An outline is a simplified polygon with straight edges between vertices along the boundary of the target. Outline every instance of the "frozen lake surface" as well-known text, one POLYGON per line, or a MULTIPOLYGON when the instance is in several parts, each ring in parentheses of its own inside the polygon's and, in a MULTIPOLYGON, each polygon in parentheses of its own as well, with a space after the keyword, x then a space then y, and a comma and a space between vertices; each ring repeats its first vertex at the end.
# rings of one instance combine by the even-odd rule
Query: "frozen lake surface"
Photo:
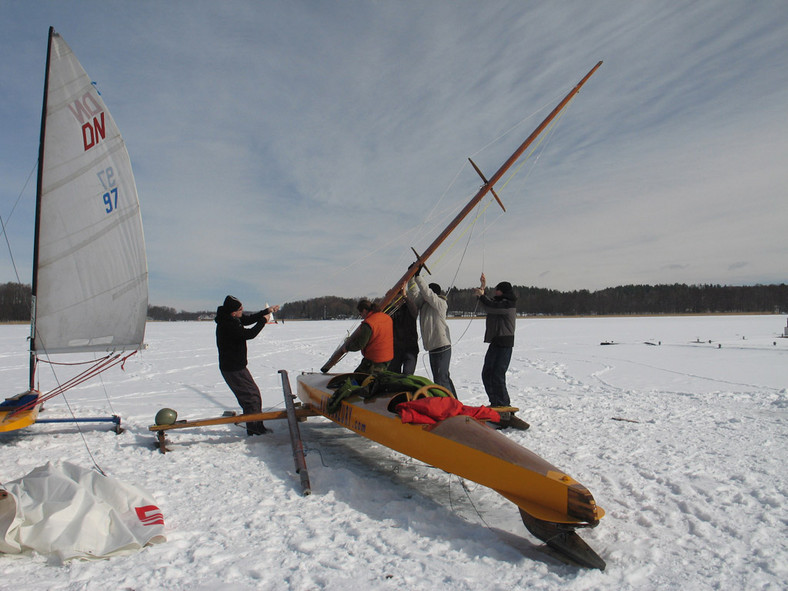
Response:
MULTIPOLYGON (((787 323, 785 315, 618 318, 523 318, 518 321, 515 349, 508 376, 511 399, 532 429, 505 434, 572 475, 589 489, 607 513, 598 527, 580 534, 608 563, 604 573, 563 564, 523 528, 516 507, 487 489, 422 464, 363 439, 319 417, 301 424, 313 494, 303 498, 294 469, 286 422, 270 422, 274 434, 247 439, 243 428, 230 425, 170 432, 172 452, 160 455, 148 428, 160 407, 175 408, 181 420, 210 417, 239 408, 218 372, 213 322, 149 323, 146 350, 129 359, 123 372, 117 368, 67 394, 68 405, 77 416, 121 415, 126 432, 116 436, 103 425, 39 424, 14 434, 0 434, 3 460, 0 481, 16 480, 47 461, 66 460, 89 468, 94 460, 109 475, 151 492, 165 515, 167 542, 128 556, 60 564, 42 555, 1 556, 2 588, 25 589, 452 589, 783 589, 788 578, 788 470, 788 339, 780 338, 787 323)), ((355 322, 329 321, 269 325, 249 346, 250 368, 262 391, 265 407, 284 408, 279 369, 288 370, 294 391, 299 371, 317 371, 355 322)), ((469 406, 487 403, 479 375, 485 351, 482 320, 450 320, 454 344, 451 371, 460 399, 469 406)), ((0 376, 9 397, 27 385, 27 326, 0 325, 0 376)), ((70 378, 70 367, 40 368, 42 391, 70 378)), ((70 417, 64 397, 51 401, 42 417, 70 417)), ((351 371, 360 359, 351 353, 334 370, 351 371)), ((428 361, 421 355, 417 373, 429 376, 428 361)))

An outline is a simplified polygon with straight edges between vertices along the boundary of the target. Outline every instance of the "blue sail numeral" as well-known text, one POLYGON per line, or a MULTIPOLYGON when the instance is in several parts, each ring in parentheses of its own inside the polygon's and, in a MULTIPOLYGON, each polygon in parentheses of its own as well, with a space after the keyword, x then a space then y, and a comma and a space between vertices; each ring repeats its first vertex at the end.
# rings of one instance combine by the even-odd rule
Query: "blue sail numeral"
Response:
POLYGON ((104 170, 98 172, 97 175, 102 185, 106 191, 102 196, 106 213, 109 214, 118 208, 118 189, 114 171, 112 167, 109 167, 104 170))
POLYGON ((117 187, 116 187, 107 192, 103 194, 103 200, 106 207, 105 210, 107 214, 111 213, 113 211, 117 208, 118 204, 118 191, 117 187))

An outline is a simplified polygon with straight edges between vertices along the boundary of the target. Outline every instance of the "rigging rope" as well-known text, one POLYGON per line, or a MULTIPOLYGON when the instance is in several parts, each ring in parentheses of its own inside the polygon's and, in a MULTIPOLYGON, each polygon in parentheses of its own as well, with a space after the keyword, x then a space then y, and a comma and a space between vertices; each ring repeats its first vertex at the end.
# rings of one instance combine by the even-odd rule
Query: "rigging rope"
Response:
POLYGON ((43 402, 59 395, 85 382, 109 369, 118 365, 123 365, 127 359, 137 352, 134 351, 124 356, 124 353, 114 353, 96 361, 94 365, 64 383, 59 385, 48 393, 41 396, 39 400, 43 402))
MULTIPOLYGON (((537 163, 553 136, 556 126, 574 99, 573 98, 548 126, 545 131, 530 148, 518 165, 506 178, 498 190, 499 194, 503 192, 511 181, 516 177, 524 165, 529 162, 536 152, 541 148, 528 172, 524 178, 527 179, 533 171, 537 163)), ((454 239, 447 248, 442 250, 441 254, 432 265, 439 268, 441 262, 453 249, 461 237, 470 230, 484 213, 485 219, 482 232, 483 241, 488 229, 494 225, 502 216, 502 211, 488 226, 486 222, 486 209, 495 201, 486 198, 486 204, 482 207, 481 203, 477 214, 454 239)), ((510 132, 506 131, 501 137, 510 132)))
MULTIPOLYGON (((411 237, 426 234, 422 230, 429 224, 438 224, 457 212, 461 206, 457 206, 449 208, 433 221, 433 217, 469 163, 465 161, 459 168, 427 216, 423 218, 419 225, 400 233, 387 242, 379 243, 376 248, 366 251, 359 257, 338 270, 336 274, 341 274, 359 266, 368 259, 395 244, 400 244, 404 241, 411 241, 411 237)), ((557 122, 566 110, 566 107, 549 126, 521 161, 517 168, 507 178, 498 190, 499 194, 516 177, 518 172, 532 156, 547 136, 551 134, 557 122)), ((539 114, 552 103, 548 100, 544 105, 519 121, 494 139, 472 154, 472 158, 481 153, 539 114)), ((457 241, 455 240, 449 248, 443 250, 442 259, 457 241)), ((500 214, 485 230, 496 222, 500 218, 500 214)), ((492 201, 488 201, 486 208, 492 201)), ((402 258, 407 255, 403 253, 402 258)))
POLYGON ((6 222, 9 222, 27 187, 34 173, 37 169, 38 161, 36 161, 12 208, 5 222, 0 215, 0 224, 1 228, 0 230, 5 238, 5 240, 11 261, 17 281, 17 283, 21 283, 20 276, 15 261, 6 229, 6 222))
MULTIPOLYGON (((486 216, 487 208, 493 203, 493 199, 487 199, 485 204, 480 203, 476 214, 454 238, 431 264, 432 268, 440 268, 443 259, 452 252, 461 238, 468 233, 468 238, 464 247, 453 278, 447 290, 447 295, 454 288, 456 280, 470 244, 473 230, 480 218, 483 218, 481 235, 482 247, 482 274, 485 267, 486 243, 486 233, 502 216, 503 211, 499 213, 488 226, 486 216)), ((527 180, 552 139, 556 126, 572 102, 573 98, 548 126, 545 131, 530 148, 518 165, 506 178, 498 190, 499 194, 503 192, 511 181, 516 177, 523 167, 536 154, 535 158, 524 179, 527 180)), ((474 154, 478 154, 535 115, 535 113, 524 119, 474 154)), ((453 340, 454 344, 461 342, 471 325, 478 309, 478 299, 469 321, 459 338, 453 340)), ((459 175, 459 171, 450 185, 454 183, 459 175)), ((448 187, 441 198, 445 197, 448 187)), ((435 211, 436 205, 431 213, 435 211)))
POLYGON ((110 398, 108 392, 106 385, 103 379, 103 371, 98 377, 101 383, 102 389, 104 393, 106 402, 107 402, 110 412, 113 416, 118 414, 115 411, 110 398))
POLYGON ((58 385, 47 393, 41 394, 33 401, 15 408, 8 416, 12 416, 20 412, 31 409, 38 404, 41 404, 85 382, 111 368, 120 364, 122 368, 126 360, 138 351, 133 351, 127 354, 124 352, 110 354, 94 362, 66 363, 59 363, 46 359, 39 358, 38 362, 45 363, 53 367, 53 375, 58 385), (93 365, 70 379, 64 383, 60 383, 53 366, 58 365, 70 366, 83 365, 87 363, 93 363, 93 365))
POLYGON ((520 121, 516 123, 497 137, 489 142, 472 155, 472 158, 496 143, 522 125, 553 105, 558 98, 562 96, 562 92, 557 92, 553 97, 529 115, 523 117, 520 121))
MULTIPOLYGON (((505 189, 508 185, 518 174, 526 162, 530 160, 534 153, 543 146, 545 138, 551 138, 558 121, 562 116, 566 109, 561 109, 561 111, 551 114, 551 119, 546 128, 547 133, 542 134, 537 138, 529 138, 528 143, 532 142, 532 139, 538 139, 523 158, 520 163, 505 180, 498 190, 505 189)), ((485 215, 483 227, 483 241, 486 234, 486 210, 493 201, 487 198, 487 204, 482 208, 481 203, 477 214, 469 225, 466 223, 465 229, 457 235, 447 248, 442 249, 441 254, 437 259, 437 267, 439 267, 443 258, 452 252, 459 239, 474 228, 480 216, 485 215)), ((423 227, 431 217, 445 197, 448 193, 449 189, 453 186, 468 163, 464 163, 455 175, 430 213, 422 222, 419 227, 423 227)), ((454 287, 461 266, 467 253, 468 248, 472 234, 468 237, 455 273, 451 283, 447 290, 447 296, 454 287)), ((338 347, 329 362, 321 369, 325 371, 344 357, 345 353, 338 347)), ((344 271, 357 264, 361 261, 371 256, 386 245, 381 245, 378 249, 368 252, 359 259, 341 270, 344 271)), ((402 304, 398 301, 400 296, 397 296, 394 302, 390 302, 384 312, 391 314, 402 304)), ((536 114, 535 113, 530 116, 522 120, 516 125, 478 151, 477 154, 493 143, 494 143, 529 118, 536 114)), ((526 178, 530 175, 539 159, 541 152, 539 153, 526 178)), ((474 164, 473 166, 486 182, 484 183, 490 183, 474 164)), ((406 233, 402 233, 398 238, 392 240, 388 244, 400 239, 406 233)), ((461 222, 452 223, 452 229, 455 229, 461 222)), ((482 273, 484 268, 484 250, 482 256, 482 273)), ((563 103, 563 107, 567 107, 571 99, 563 103)), ((490 225, 491 226, 500 218, 500 214, 490 225)), ((523 150, 518 150, 515 154, 522 156, 521 151, 523 150)), ((497 196, 493 191, 493 195, 499 203, 497 196)), ((461 337, 466 334, 470 324, 461 337)), ((463 212, 463 218, 465 218, 465 214, 470 212, 463 212)), ((434 268, 436 265, 433 263, 430 265, 434 268)), ((487 189, 488 190, 492 188, 491 184, 487 189)), ((500 176, 495 179, 500 181, 500 176)), ((431 255, 435 250, 430 250, 431 255)), ((443 242, 446 236, 440 240, 443 242)), ((509 164, 507 161, 507 169, 509 164)), ((483 185, 482 189, 486 189, 483 185)), ((476 311, 475 307, 474 316, 476 311)))
MULTIPOLYGON (((98 472, 104 476, 108 476, 106 474, 97 462, 92 452, 85 436, 85 434, 78 422, 75 422, 75 424, 82 440, 85 448, 91 461, 98 472)), ((63 399, 68 409, 71 414, 72 418, 75 418, 75 414, 66 396, 63 394, 63 399)))

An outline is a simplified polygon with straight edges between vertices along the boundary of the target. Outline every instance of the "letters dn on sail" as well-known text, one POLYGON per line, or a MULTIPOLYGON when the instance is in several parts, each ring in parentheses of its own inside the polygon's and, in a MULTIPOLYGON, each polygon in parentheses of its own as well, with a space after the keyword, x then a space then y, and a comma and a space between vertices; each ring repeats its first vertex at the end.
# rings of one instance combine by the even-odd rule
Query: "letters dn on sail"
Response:
POLYGON ((99 143, 106 135, 105 122, 104 113, 98 101, 89 93, 87 93, 68 107, 81 126, 84 151, 88 150, 99 143))

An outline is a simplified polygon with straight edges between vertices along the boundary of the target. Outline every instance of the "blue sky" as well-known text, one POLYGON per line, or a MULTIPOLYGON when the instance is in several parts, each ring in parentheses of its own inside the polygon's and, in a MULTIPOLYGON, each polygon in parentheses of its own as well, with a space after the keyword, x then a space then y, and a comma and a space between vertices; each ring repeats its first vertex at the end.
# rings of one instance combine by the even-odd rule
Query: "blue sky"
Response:
MULTIPOLYGON (((27 179, 36 162, 47 32, 51 24, 63 36, 97 84, 126 141, 140 194, 148 255, 151 303, 186 310, 212 309, 230 292, 251 308, 325 295, 380 296, 401 276, 412 259, 410 246, 422 251, 481 184, 466 160, 471 156, 488 177, 599 59, 605 62, 521 169, 498 185, 507 213, 491 204, 432 259, 433 280, 444 286, 474 287, 482 270, 489 280, 563 290, 596 289, 625 284, 688 283, 745 284, 786 282, 788 271, 788 1, 620 2, 323 1, 125 2, 0 0, 0 121, 0 210, 21 281, 31 281, 34 178, 27 179)), ((0 281, 17 281, 8 252, 0 258, 0 281)))

